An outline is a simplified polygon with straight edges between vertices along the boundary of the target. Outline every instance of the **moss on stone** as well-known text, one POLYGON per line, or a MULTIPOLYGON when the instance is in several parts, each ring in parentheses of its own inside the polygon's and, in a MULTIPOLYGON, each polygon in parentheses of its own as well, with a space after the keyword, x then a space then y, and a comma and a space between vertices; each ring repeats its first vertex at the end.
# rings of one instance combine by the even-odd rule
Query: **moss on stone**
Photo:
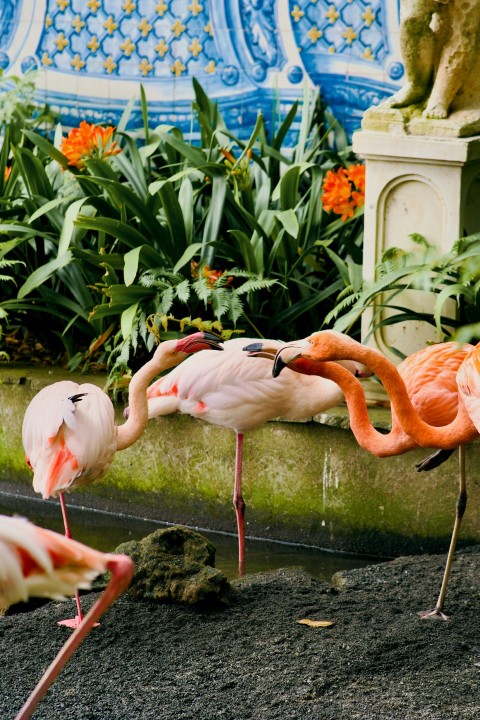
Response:
MULTIPOLYGON (((300 423, 272 422, 246 434, 244 449, 244 490, 247 534, 349 551, 390 555, 427 548, 442 549, 447 545, 453 521, 457 487, 457 465, 454 458, 430 473, 416 474, 414 465, 429 453, 420 449, 399 457, 379 459, 362 450, 348 429, 316 422, 300 423)), ((151 420, 142 438, 133 446, 117 454, 105 480, 72 493, 71 501, 187 525, 237 532, 232 504, 235 445, 234 432, 186 416, 176 415, 151 420)), ((30 483, 31 475, 24 463, 21 436, 23 415, 29 401, 41 385, 62 377, 34 369, 26 372, 9 369, 0 373, 0 483, 30 483)), ((469 501, 461 531, 461 542, 480 541, 480 491, 475 471, 479 458, 480 446, 474 442, 467 450, 467 474, 469 485, 469 501)), ((375 409, 375 423, 388 425, 390 416, 387 409, 375 409)), ((346 419, 346 408, 337 410, 342 422, 346 419)), ((121 423, 123 407, 118 406, 117 422, 121 423)), ((95 377, 97 384, 103 386, 103 378, 95 377)), ((337 411, 332 409, 327 416, 334 417, 337 411)))

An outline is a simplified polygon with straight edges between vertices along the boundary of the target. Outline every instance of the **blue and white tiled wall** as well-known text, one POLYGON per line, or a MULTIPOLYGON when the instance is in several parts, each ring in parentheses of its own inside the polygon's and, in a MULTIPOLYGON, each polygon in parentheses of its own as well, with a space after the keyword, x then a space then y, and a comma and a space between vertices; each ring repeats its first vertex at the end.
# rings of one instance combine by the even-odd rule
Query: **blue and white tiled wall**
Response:
POLYGON ((192 77, 197 78, 211 98, 217 100, 230 129, 247 136, 255 121, 258 108, 263 110, 267 118, 275 116, 278 105, 285 112, 295 99, 301 99, 306 82, 320 87, 326 100, 349 133, 359 127, 363 111, 398 89, 404 74, 398 42, 399 0, 0 0, 0 66, 8 74, 20 74, 33 67, 39 69, 39 95, 60 111, 65 125, 76 125, 83 118, 93 122, 117 122, 126 103, 139 95, 139 83, 144 84, 153 123, 175 123, 188 132, 191 121, 192 77))

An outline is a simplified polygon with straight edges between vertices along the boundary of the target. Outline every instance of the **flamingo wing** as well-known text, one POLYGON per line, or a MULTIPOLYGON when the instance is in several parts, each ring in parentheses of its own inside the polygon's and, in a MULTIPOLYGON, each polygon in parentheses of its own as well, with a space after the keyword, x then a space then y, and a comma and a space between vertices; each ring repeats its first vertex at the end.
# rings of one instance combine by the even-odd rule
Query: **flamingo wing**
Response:
POLYGON ((116 434, 112 404, 107 395, 96 386, 88 383, 82 385, 69 381, 62 381, 44 388, 33 398, 25 414, 22 431, 23 443, 27 460, 34 472, 33 488, 45 498, 103 476, 112 461, 116 446, 116 434))
POLYGON ((289 370, 276 380, 272 376, 272 363, 270 359, 249 357, 242 349, 252 341, 246 337, 225 342, 223 353, 207 350, 193 355, 168 374, 151 385, 146 393, 149 399, 149 417, 177 411, 241 432, 254 428, 273 418, 280 417, 290 421, 307 419, 343 400, 343 394, 338 386, 329 380, 314 376, 300 375, 289 370))
POLYGON ((445 342, 437 345, 433 345, 415 353, 399 364, 398 370, 404 381, 413 405, 423 420, 429 424, 439 427, 451 423, 457 414, 458 402, 457 372, 473 346, 467 344, 463 345, 453 342, 445 342))
POLYGON ((0 515, 0 607, 8 607, 16 602, 25 601, 30 597, 51 597, 57 599, 72 595, 77 587, 89 588, 93 579, 99 574, 105 572, 108 556, 51 531, 39 528, 23 518, 13 518, 0 515))
POLYGON ((461 366, 457 375, 458 389, 461 397, 466 407, 471 420, 480 434, 480 343, 474 348, 472 349, 461 366))

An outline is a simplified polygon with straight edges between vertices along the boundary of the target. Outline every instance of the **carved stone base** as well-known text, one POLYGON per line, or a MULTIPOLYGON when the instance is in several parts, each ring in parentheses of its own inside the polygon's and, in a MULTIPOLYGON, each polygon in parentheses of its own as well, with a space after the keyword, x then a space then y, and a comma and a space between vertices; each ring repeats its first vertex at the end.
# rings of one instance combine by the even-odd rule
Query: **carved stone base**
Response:
POLYGON ((458 138, 471 137, 480 134, 480 108, 463 109, 452 112, 447 119, 432 119, 423 117, 422 113, 423 107, 419 106, 411 106, 407 108, 392 108, 385 104, 369 108, 364 114, 361 129, 378 132, 384 132, 397 135, 404 134, 418 136, 426 136, 440 138, 458 138))
MULTIPOLYGON (((353 150, 366 160, 366 187, 363 273, 365 280, 374 280, 376 266, 385 251, 395 246, 410 251, 416 249, 409 235, 420 233, 443 254, 450 250, 454 242, 461 237, 480 231, 480 137, 423 137, 402 132, 377 132, 361 130, 353 135, 353 150)), ((438 341, 444 339, 431 325, 424 322, 408 322, 401 324, 388 325, 376 331, 369 344, 379 349, 393 361, 398 363, 398 356, 391 352, 392 346, 407 356, 424 347, 428 341, 438 341)), ((397 296, 395 304, 414 309, 420 312, 432 313, 435 299, 432 294, 418 290, 408 290, 397 296)), ((362 320, 362 337, 367 337, 374 311, 370 308, 364 312, 362 320)), ((452 300, 450 307, 444 307, 443 315, 454 317, 457 310, 452 300)), ((393 120, 401 115, 400 111, 390 109, 387 116, 393 120)), ((389 311, 377 307, 380 313, 376 320, 385 318, 389 311)))

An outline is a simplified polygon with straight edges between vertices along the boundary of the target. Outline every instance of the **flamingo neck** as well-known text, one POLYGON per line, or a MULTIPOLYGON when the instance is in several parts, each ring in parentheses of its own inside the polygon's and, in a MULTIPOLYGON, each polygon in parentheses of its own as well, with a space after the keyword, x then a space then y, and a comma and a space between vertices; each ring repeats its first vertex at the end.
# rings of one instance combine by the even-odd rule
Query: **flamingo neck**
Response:
POLYGON ((368 412, 364 390, 360 382, 347 370, 334 362, 322 362, 320 363, 311 363, 308 374, 312 374, 313 368, 317 366, 316 375, 321 368, 321 376, 331 380, 339 385, 345 396, 350 418, 350 427, 359 445, 365 450, 379 457, 385 457, 402 454, 418 446, 404 431, 394 416, 392 420, 392 430, 387 434, 381 433, 372 425, 368 412))
POLYGON ((152 359, 143 365, 141 369, 137 371, 130 382, 129 389, 129 416, 125 423, 117 427, 117 450, 122 450, 132 445, 143 433, 148 421, 148 412, 147 389, 152 380, 161 372, 179 363, 187 356, 183 353, 179 353, 174 359, 171 354, 171 341, 165 341, 158 346, 152 359))
MULTIPOLYGON (((470 419, 466 408, 460 396, 458 402, 458 411, 454 420, 447 425, 439 427, 430 425, 423 421, 415 409, 410 399, 404 382, 395 365, 376 349, 365 346, 350 338, 332 333, 332 343, 328 342, 328 354, 323 352, 323 342, 318 352, 326 359, 331 360, 350 359, 363 364, 376 374, 382 383, 390 399, 392 407, 392 425, 396 432, 399 425, 408 436, 417 444, 423 447, 430 447, 442 449, 453 449, 472 440, 479 435, 470 419)), ((313 351, 315 354, 315 343, 313 351)))

